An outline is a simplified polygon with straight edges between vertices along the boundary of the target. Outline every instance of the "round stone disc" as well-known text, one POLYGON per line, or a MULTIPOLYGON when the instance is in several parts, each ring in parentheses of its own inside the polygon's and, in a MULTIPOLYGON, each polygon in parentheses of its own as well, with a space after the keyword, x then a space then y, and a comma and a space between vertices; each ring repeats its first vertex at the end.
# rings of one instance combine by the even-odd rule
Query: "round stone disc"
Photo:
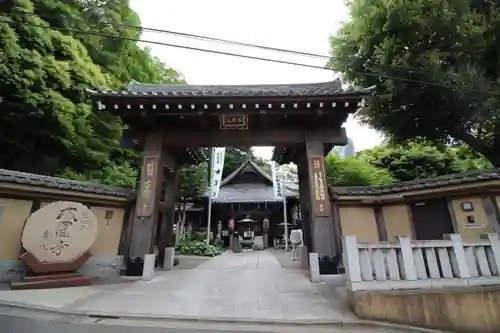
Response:
POLYGON ((30 253, 42 263, 60 263, 71 262, 89 250, 96 240, 98 233, 98 221, 96 217, 88 207, 78 202, 62 201, 51 203, 32 214, 27 220, 24 227, 21 240, 24 249, 30 253))

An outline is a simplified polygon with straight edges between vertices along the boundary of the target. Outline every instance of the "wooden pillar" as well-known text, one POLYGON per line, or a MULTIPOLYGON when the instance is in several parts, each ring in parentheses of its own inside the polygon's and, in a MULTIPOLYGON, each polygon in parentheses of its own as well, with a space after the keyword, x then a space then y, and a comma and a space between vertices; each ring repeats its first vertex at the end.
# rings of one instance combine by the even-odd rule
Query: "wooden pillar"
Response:
POLYGON ((165 183, 164 210, 162 218, 160 230, 160 234, 158 248, 159 252, 158 261, 158 267, 164 268, 165 254, 165 247, 175 247, 173 236, 174 236, 173 230, 175 223, 175 206, 178 187, 178 170, 168 170, 165 175, 165 183))
POLYGON ((339 255, 341 256, 343 251, 342 246, 342 230, 340 216, 339 206, 337 201, 332 199, 331 204, 331 209, 333 221, 334 241, 334 250, 335 255, 339 255))
POLYGON ((138 189, 135 213, 133 220, 132 235, 130 243, 129 259, 127 261, 127 275, 131 275, 138 276, 142 275, 145 254, 154 254, 154 240, 159 207, 164 167, 162 152, 163 144, 161 133, 150 133, 145 139, 145 144, 140 179, 140 183, 138 189))
POLYGON ((299 185, 299 200, 301 215, 301 220, 304 242, 307 247, 309 252, 313 251, 312 238, 311 232, 312 228, 311 224, 310 203, 309 196, 310 198, 310 193, 308 181, 308 170, 306 154, 304 148, 299 153, 297 161, 296 160, 299 185))
POLYGON ((317 252, 320 258, 326 255, 332 257, 335 251, 334 240, 334 228, 330 205, 329 194, 327 189, 326 176, 324 165, 324 147, 323 142, 306 137, 306 145, 308 188, 310 192, 307 198, 309 202, 312 240, 312 252, 317 252))

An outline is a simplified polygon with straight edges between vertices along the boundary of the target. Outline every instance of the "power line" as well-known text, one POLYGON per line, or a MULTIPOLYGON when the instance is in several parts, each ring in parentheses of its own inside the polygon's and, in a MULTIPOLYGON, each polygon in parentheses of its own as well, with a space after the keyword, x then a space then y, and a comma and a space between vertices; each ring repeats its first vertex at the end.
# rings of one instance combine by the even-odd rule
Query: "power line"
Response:
MULTIPOLYGON (((3 23, 15 24, 23 26, 29 26, 70 32, 78 34, 90 35, 130 41, 139 42, 189 50, 236 57, 270 62, 297 66, 316 69, 328 70, 336 72, 341 71, 337 69, 314 65, 295 62, 261 57, 248 55, 229 52, 206 49, 175 44, 166 43, 116 35, 105 34, 98 32, 78 30, 67 28, 40 25, 9 20, 0 20, 3 23)), ((440 87, 450 89, 455 89, 459 87, 453 87, 436 82, 418 80, 387 75, 382 73, 353 71, 352 73, 365 76, 388 79, 397 81, 420 84, 440 87)), ((483 90, 471 89, 464 89, 472 92, 491 93, 497 94, 498 92, 491 92, 483 90)))
MULTIPOLYGON (((121 23, 103 23, 101 22, 91 23, 85 20, 72 18, 73 21, 80 22, 96 26, 100 25, 105 27, 110 26, 121 28, 127 28, 139 31, 145 31, 170 35, 206 41, 238 46, 247 47, 282 53, 304 56, 327 60, 339 58, 337 57, 295 50, 271 47, 267 46, 236 41, 195 34, 186 33, 163 29, 154 28, 132 25, 121 23)), ((418 72, 429 72, 424 68, 419 68, 407 66, 395 65, 387 65, 383 66, 376 64, 378 66, 392 68, 403 69, 418 72)), ((32 13, 25 13, 26 15, 39 16, 38 14, 32 13)), ((46 15, 45 15, 42 17, 51 17, 46 15)))
MULTIPOLYGON (((151 32, 171 35, 194 39, 226 44, 260 49, 277 52, 324 59, 330 59, 330 56, 306 52, 302 51, 279 48, 272 47, 261 45, 242 42, 194 34, 180 32, 169 30, 146 27, 126 24, 122 23, 103 23, 97 22, 92 25, 111 26, 122 28, 128 28, 139 31, 146 31, 151 32)), ((75 21, 89 24, 89 22, 81 19, 72 19, 75 21)), ((38 14, 32 13, 27 13, 27 15, 39 16, 38 14)))

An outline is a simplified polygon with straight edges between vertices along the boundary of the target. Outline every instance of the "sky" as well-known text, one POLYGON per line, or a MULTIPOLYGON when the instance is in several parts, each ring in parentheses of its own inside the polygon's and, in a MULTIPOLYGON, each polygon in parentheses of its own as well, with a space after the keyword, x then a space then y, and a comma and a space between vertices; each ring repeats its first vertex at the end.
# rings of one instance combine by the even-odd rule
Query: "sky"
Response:
MULTIPOLYGON (((329 51, 328 37, 338 29, 342 23, 348 20, 348 13, 343 0, 313 0, 305 1, 293 0, 210 0, 131 0, 132 9, 139 14, 143 27, 174 31, 273 47, 317 54, 328 55, 329 51)), ((227 56, 144 43, 150 48, 153 54, 173 68, 183 73, 189 84, 282 84, 327 82, 333 80, 337 74, 333 71, 295 66, 227 56)), ((321 66, 325 66, 326 60, 273 52, 225 44, 213 43, 195 39, 189 39, 167 34, 145 32, 140 39, 235 53, 321 66)), ((348 136, 353 139, 356 150, 370 148, 381 143, 382 139, 380 134, 350 118, 345 124, 348 136)), ((272 147, 254 147, 254 153, 262 158, 271 159, 272 147)))

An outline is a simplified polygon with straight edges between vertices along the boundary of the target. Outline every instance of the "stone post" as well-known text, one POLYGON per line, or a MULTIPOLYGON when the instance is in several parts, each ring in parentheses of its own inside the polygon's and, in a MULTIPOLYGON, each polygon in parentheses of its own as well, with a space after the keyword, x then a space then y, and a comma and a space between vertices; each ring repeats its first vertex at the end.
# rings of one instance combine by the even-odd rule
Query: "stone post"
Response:
POLYGON ((444 235, 444 239, 447 239, 453 241, 453 246, 454 258, 453 258, 458 277, 463 278, 470 278, 471 274, 467 263, 466 254, 463 245, 461 236, 458 234, 448 234, 444 235))
POLYGON ((355 236, 342 236, 343 246, 343 258, 345 266, 346 275, 349 282, 362 282, 360 262, 358 244, 357 240, 355 236))
POLYGON ((416 267, 410 238, 406 237, 398 236, 401 251, 400 254, 401 263, 400 264, 402 275, 405 280, 414 281, 418 280, 417 276, 416 267))

